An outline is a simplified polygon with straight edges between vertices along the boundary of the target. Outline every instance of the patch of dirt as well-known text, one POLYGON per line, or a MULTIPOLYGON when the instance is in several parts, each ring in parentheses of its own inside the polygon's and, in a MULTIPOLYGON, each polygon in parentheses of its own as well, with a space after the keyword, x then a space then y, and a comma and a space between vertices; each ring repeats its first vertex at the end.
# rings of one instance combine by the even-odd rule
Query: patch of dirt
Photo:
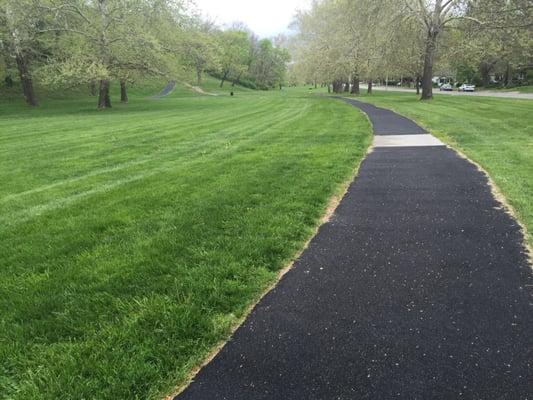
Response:
POLYGON ((183 85, 195 92, 200 94, 212 96, 218 96, 218 94, 204 91, 201 87, 191 85, 187 83, 183 83, 183 85))

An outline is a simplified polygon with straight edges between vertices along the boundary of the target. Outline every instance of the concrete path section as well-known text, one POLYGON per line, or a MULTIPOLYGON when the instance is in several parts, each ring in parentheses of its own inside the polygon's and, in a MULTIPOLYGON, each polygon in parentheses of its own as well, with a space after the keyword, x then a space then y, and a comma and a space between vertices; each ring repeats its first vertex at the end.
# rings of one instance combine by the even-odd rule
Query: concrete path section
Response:
POLYGON ((440 140, 429 134, 416 134, 414 135, 374 135, 373 146, 376 147, 403 147, 426 146, 445 146, 440 140))
MULTIPOLYGON (((519 227, 492 196, 486 178, 470 163, 445 146, 375 147, 362 163, 358 175, 329 222, 322 226, 307 248, 276 287, 263 298, 222 350, 195 378, 192 384, 176 400, 254 400, 443 399, 497 399, 524 400, 532 398, 533 324, 531 300, 531 270, 522 245, 523 238, 519 227)), ((392 114, 362 106, 380 132, 400 131, 408 135, 407 125, 413 127, 411 134, 420 134, 419 128, 392 114)))

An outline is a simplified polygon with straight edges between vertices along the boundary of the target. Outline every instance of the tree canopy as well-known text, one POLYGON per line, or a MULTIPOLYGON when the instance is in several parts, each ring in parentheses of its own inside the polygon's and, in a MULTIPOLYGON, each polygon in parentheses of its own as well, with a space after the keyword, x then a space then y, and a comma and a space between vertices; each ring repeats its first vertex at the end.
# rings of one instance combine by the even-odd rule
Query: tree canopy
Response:
POLYGON ((389 77, 405 78, 416 85, 422 84, 422 99, 431 99, 435 77, 444 72, 448 77, 487 85, 498 82, 503 85, 511 85, 521 80, 527 81, 527 71, 533 67, 533 2, 526 0, 315 0, 309 10, 300 13, 296 16, 294 24, 297 33, 293 40, 293 52, 296 64, 294 69, 301 80, 312 83, 330 84, 334 91, 344 90, 351 86, 353 92, 358 92, 358 83, 360 78, 368 80, 370 90, 375 79, 385 80, 389 77))
POLYGON ((260 41, 245 27, 238 24, 228 29, 222 29, 199 15, 192 3, 186 0, 0 0, 0 54, 1 72, 6 82, 19 81, 27 104, 38 105, 34 83, 59 90, 81 85, 88 86, 97 99, 98 108, 111 108, 110 88, 111 82, 120 82, 122 102, 127 102, 127 85, 149 76, 165 77, 170 80, 194 82, 199 85, 205 72, 221 78, 221 86, 228 80, 255 88, 270 89, 284 84, 289 53, 266 38, 260 41))

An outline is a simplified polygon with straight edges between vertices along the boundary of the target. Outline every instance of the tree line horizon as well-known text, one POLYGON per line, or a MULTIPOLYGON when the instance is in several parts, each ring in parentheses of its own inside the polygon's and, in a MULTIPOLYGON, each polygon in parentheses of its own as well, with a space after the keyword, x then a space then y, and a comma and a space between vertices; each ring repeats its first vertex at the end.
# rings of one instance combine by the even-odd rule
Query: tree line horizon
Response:
POLYGON ((287 50, 268 39, 261 39, 241 23, 235 23, 227 29, 222 29, 202 16, 188 0, 0 0, 0 73, 4 78, 4 87, 13 85, 13 77, 18 78, 22 94, 27 104, 35 107, 38 103, 33 82, 57 90, 85 85, 96 98, 98 108, 111 108, 110 81, 120 81, 122 102, 128 102, 127 86, 137 80, 149 77, 162 77, 177 81, 194 81, 200 86, 204 72, 220 77, 222 86, 227 80, 255 89, 269 89, 283 84, 290 55, 287 50))
POLYGON ((373 80, 394 76, 399 77, 410 77, 418 90, 422 89, 421 100, 432 99, 435 74, 456 75, 465 81, 477 79, 484 87, 496 82, 494 76, 501 75, 500 85, 510 86, 516 83, 515 75, 521 74, 523 82, 533 82, 533 2, 529 0, 315 0, 309 10, 299 12, 292 26, 298 31, 293 40, 294 65, 292 75, 303 77, 307 83, 326 85, 337 93, 350 90, 352 94, 359 94, 359 82, 364 79, 368 82, 368 92, 372 91, 373 80))
POLYGON ((503 85, 512 86, 517 72, 525 71, 525 82, 533 81, 533 4, 530 0, 314 0, 308 10, 298 11, 291 26, 295 34, 269 39, 260 39, 242 23, 236 23, 225 29, 202 17, 189 0, 0 0, 0 73, 4 78, 4 86, 13 86, 13 77, 18 77, 21 91, 28 105, 38 105, 33 82, 57 90, 86 85, 96 98, 98 108, 111 108, 110 81, 119 81, 122 102, 128 102, 127 85, 147 77, 163 77, 174 81, 193 80, 200 86, 204 72, 218 78, 222 87, 227 81, 254 89, 268 89, 301 83, 326 85, 336 93, 348 90, 359 95, 361 80, 367 80, 369 93, 375 80, 393 76, 411 79, 423 99, 432 99, 434 73, 453 74, 467 80, 478 79, 485 87, 492 82, 492 77, 499 73, 503 85))

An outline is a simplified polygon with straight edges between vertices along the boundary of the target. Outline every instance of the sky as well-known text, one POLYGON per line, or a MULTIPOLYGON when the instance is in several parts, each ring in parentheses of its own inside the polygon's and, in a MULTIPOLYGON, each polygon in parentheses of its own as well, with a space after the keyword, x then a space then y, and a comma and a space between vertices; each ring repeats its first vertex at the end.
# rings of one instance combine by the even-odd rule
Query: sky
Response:
POLYGON ((229 24, 236 21, 243 22, 254 32, 261 37, 270 37, 286 31, 297 9, 304 9, 308 4, 309 0, 194 0, 200 10, 220 25, 229 24))

